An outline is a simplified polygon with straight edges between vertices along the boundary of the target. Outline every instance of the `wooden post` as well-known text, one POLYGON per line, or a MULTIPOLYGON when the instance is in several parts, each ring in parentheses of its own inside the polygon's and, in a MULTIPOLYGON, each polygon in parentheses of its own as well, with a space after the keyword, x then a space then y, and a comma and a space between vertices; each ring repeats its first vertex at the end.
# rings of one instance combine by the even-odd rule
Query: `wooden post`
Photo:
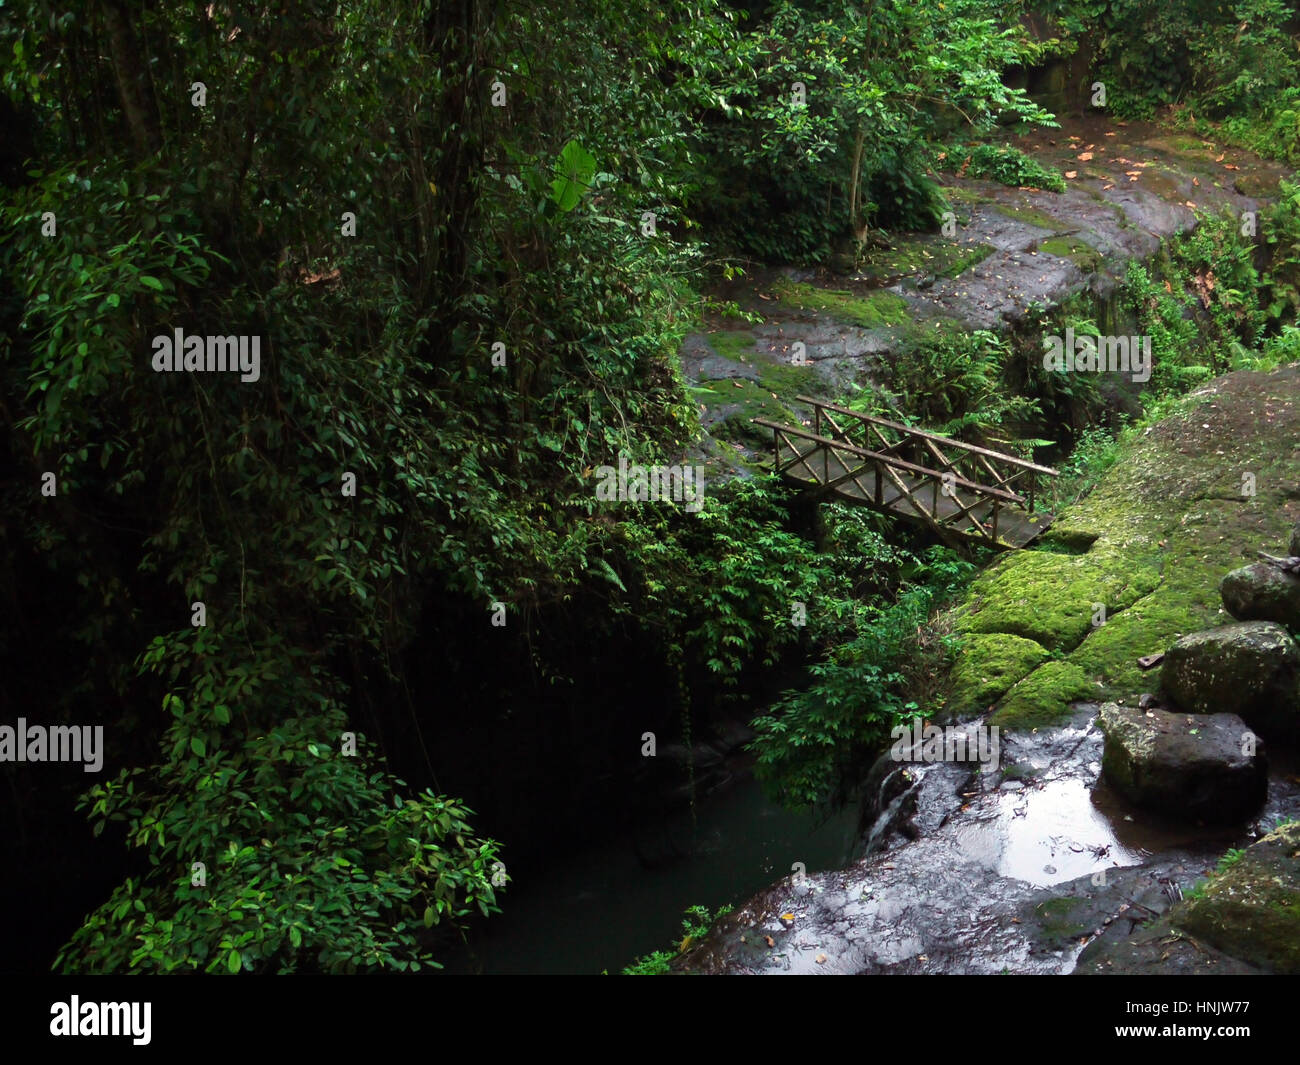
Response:
POLYGON ((992 521, 991 525, 992 541, 996 544, 997 540, 998 520, 1000 508, 1000 502, 995 499, 992 510, 992 521))
POLYGON ((875 472, 875 501, 877 506, 883 506, 883 465, 878 461, 874 464, 875 472))
MULTIPOLYGON (((829 483, 829 472, 828 468, 829 460, 829 449, 824 445, 819 445, 822 451, 823 457, 823 484, 829 483)), ((819 436, 823 435, 821 427, 821 406, 814 407, 815 417, 815 434, 819 436)))
POLYGON ((936 479, 932 479, 932 515, 937 522, 939 517, 938 510, 938 501, 939 481, 936 479))
POLYGON ((1028 493, 1027 497, 1029 511, 1032 515, 1034 511, 1035 483, 1036 471, 1030 470, 1028 472, 1029 480, 1028 493))

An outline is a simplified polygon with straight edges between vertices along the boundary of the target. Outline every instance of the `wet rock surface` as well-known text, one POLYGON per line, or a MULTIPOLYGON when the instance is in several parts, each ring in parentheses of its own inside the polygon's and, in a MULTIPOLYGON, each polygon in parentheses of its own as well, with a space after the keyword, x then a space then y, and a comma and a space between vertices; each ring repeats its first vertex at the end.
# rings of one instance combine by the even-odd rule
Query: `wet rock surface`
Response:
POLYGON ((1241 819, 1258 809, 1267 794, 1267 775, 1263 747, 1241 718, 1233 714, 1197 715, 1108 704, 1102 707, 1097 723, 1105 738, 1102 775, 1109 785, 1136 805, 1195 820, 1230 821, 1241 819))
POLYGON ((1300 973, 1300 822, 1280 827, 1229 860, 1201 892, 1176 902, 1163 916, 1126 939, 1111 937, 1090 945, 1082 954, 1076 971, 1082 974, 1197 973, 1300 973))
POLYGON ((681 971, 745 973, 1065 973, 1071 971, 1082 948, 1099 937, 1125 938, 1158 917, 1231 846, 1261 836, 1280 816, 1300 814, 1300 783, 1280 768, 1274 770, 1263 811, 1245 826, 1192 826, 1134 810, 1098 778, 1103 751, 1096 704, 1079 704, 1066 726, 1001 737, 999 771, 983 773, 964 763, 900 763, 896 773, 878 764, 872 822, 866 833, 868 852, 845 870, 784 878, 718 922, 708 937, 673 963, 681 971))

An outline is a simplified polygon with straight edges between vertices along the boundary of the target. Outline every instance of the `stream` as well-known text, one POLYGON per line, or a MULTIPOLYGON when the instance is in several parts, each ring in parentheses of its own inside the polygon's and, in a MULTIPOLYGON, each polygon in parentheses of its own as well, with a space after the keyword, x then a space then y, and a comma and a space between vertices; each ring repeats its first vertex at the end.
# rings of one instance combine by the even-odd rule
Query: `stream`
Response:
POLYGON ((693 904, 716 908, 745 898, 789 872, 794 861, 803 862, 809 874, 843 866, 854 846, 859 813, 849 808, 823 821, 807 813, 791 813, 767 799, 749 769, 741 768, 731 785, 696 803, 693 853, 691 816, 687 808, 654 828, 638 829, 642 854, 648 841, 686 856, 645 868, 631 832, 556 857, 553 861, 516 873, 503 898, 503 912, 482 924, 471 938, 473 948, 447 962, 447 973, 522 974, 616 974, 638 957, 682 941, 681 912, 693 904))

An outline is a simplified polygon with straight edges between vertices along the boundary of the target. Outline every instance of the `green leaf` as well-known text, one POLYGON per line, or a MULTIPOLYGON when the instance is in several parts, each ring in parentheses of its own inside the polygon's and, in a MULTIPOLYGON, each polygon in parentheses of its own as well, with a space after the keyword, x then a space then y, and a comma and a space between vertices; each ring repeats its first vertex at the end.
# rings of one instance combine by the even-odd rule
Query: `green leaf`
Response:
POLYGON ((141 284, 153 290, 161 291, 165 288, 163 282, 158 279, 148 275, 140 275, 139 279, 141 284))
POLYGON ((205 755, 206 747, 204 740, 199 737, 192 737, 190 740, 190 748, 193 753, 201 757, 205 755))
POLYGON ((570 140, 562 150, 557 163, 557 176, 551 183, 551 200, 560 211, 567 212, 576 207, 584 191, 589 187, 596 168, 596 160, 575 140, 570 140))
POLYGON ((240 953, 236 950, 232 950, 228 956, 227 965, 229 972, 233 974, 239 972, 242 964, 240 953))

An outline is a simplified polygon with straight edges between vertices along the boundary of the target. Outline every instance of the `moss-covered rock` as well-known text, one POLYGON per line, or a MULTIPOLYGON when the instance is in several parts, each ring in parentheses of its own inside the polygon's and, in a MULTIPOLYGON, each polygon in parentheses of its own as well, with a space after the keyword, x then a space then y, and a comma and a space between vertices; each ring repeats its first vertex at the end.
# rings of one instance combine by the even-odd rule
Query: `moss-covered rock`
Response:
POLYGON ((1080 667, 1070 662, 1054 661, 1045 663, 1010 690, 999 705, 989 722, 1000 727, 1025 729, 1057 724, 1071 715, 1070 703, 1088 698, 1096 692, 1096 685, 1089 681, 1080 667))
POLYGON ((1073 237, 1057 237, 1042 241, 1038 246, 1038 252, 1069 259, 1085 272, 1096 272, 1102 261, 1102 255, 1089 244, 1073 237))
POLYGON ((806 283, 783 280, 774 285, 775 292, 784 306, 795 309, 829 312, 838 320, 868 328, 909 323, 911 319, 910 305, 904 298, 894 293, 880 290, 857 293, 847 290, 828 289, 806 283))
POLYGON ((1012 633, 1035 641, 1050 650, 1063 651, 1077 647, 1095 626, 1094 622, 1118 613, 1155 589, 1161 583, 1157 570, 1143 564, 1127 570, 1113 565, 1104 557, 1064 555, 1050 552, 1029 552, 1011 556, 985 573, 976 582, 966 608, 957 614, 957 631, 1012 633))
POLYGON ((1047 658, 1049 653, 1036 641, 1004 633, 977 634, 966 636, 951 673, 949 690, 944 706, 944 715, 950 719, 958 719, 983 713, 1013 685, 1047 658))
POLYGON ((1182 710, 1197 714, 1236 713, 1265 737, 1291 739, 1300 731, 1300 649, 1283 627, 1273 622, 1251 621, 1231 624, 1185 636, 1174 643, 1166 654, 1161 673, 1161 686, 1182 710))
POLYGON ((1228 870, 1213 878, 1200 896, 1177 905, 1169 914, 1172 924, 1187 931, 1235 957, 1275 973, 1300 973, 1300 822, 1280 827, 1251 846, 1228 870))
MULTIPOLYGON (((1294 470, 1300 463, 1300 367, 1290 366, 1269 374, 1242 372, 1221 376, 1184 402, 1179 411, 1126 442, 1123 455, 1086 498, 1059 514, 1047 536, 1058 550, 1028 550, 1006 555, 976 581, 954 614, 954 627, 969 640, 999 632, 1034 641, 1083 673, 1092 699, 1127 699, 1154 688, 1157 679, 1138 665, 1142 656, 1165 651, 1182 636, 1220 624, 1224 617, 1218 587, 1223 575, 1262 544, 1284 543, 1294 523, 1294 470), (1259 493, 1245 502, 1240 495, 1240 470, 1255 471, 1259 493), (1105 624, 1092 626, 1095 602, 1107 606, 1105 624)), ((986 656, 978 669, 961 673, 964 692, 973 673, 985 679, 984 691, 1019 689, 1025 697, 1005 706, 1004 727, 1035 727, 1042 707, 1060 681, 1078 678, 1054 662, 1039 683, 1021 673, 1021 662, 1005 661, 1007 674, 994 678, 999 662, 986 656)))
POLYGON ((1228 572, 1219 586, 1225 608, 1233 617, 1243 621, 1256 620, 1277 622, 1293 632, 1300 631, 1300 577, 1294 576, 1267 562, 1260 562, 1228 572))

